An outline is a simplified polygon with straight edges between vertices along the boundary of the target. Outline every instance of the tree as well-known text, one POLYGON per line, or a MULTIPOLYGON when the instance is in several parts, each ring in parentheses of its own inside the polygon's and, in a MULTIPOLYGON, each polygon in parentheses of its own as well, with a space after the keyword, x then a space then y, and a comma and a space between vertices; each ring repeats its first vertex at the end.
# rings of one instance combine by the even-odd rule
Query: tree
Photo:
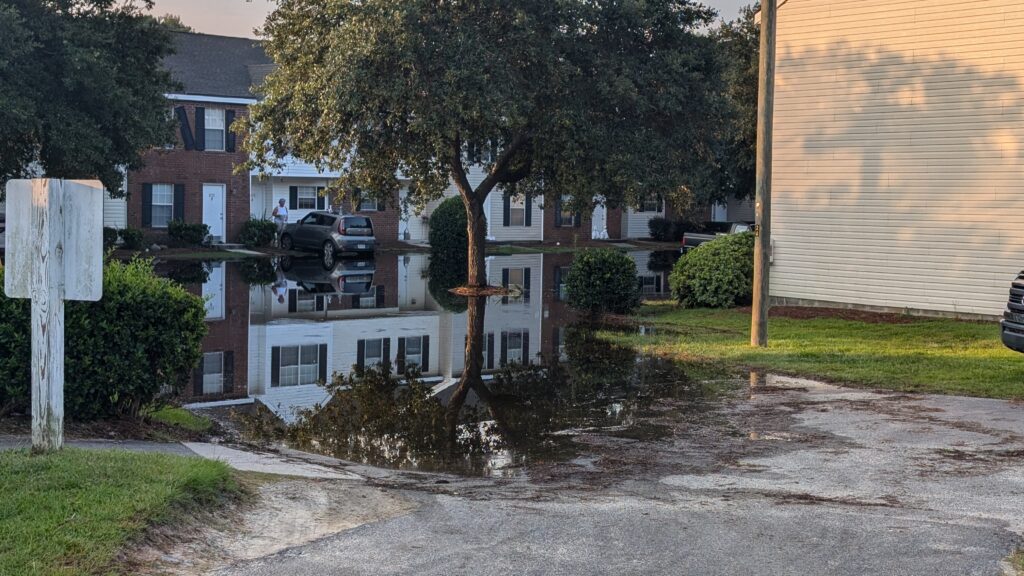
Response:
POLYGON ((159 64, 172 48, 169 32, 142 14, 140 7, 131 2, 122 4, 106 0, 8 0, 0 6, 0 184, 11 178, 44 175, 60 178, 97 178, 115 195, 122 187, 122 168, 140 168, 142 151, 170 142, 173 132, 164 95, 175 87, 170 75, 159 64))
POLYGON ((710 24, 715 12, 689 0, 634 2, 571 0, 361 0, 282 0, 265 24, 266 49, 279 67, 266 79, 264 101, 254 106, 243 127, 253 166, 272 167, 287 155, 342 173, 335 190, 339 195, 358 188, 386 201, 395 197, 405 177, 413 183, 408 200, 415 208, 439 197, 452 181, 465 205, 468 219, 468 285, 479 287, 486 285, 484 261, 484 201, 490 193, 567 195, 572 209, 591 209, 596 198, 610 205, 636 204, 651 194, 669 198, 701 186, 714 157, 718 61, 711 38, 695 31, 710 24), (467 179, 467 167, 479 161, 487 174, 476 186, 467 179))
POLYGON ((191 33, 195 31, 192 27, 185 24, 179 15, 172 14, 168 13, 158 17, 151 17, 159 24, 163 26, 170 31, 191 33))
POLYGON ((722 190, 725 196, 750 197, 754 195, 757 116, 760 29, 753 18, 760 8, 756 3, 741 9, 739 18, 730 22, 722 22, 712 35, 718 46, 723 73, 724 87, 722 95, 726 112, 720 136, 722 158, 721 162, 722 190))

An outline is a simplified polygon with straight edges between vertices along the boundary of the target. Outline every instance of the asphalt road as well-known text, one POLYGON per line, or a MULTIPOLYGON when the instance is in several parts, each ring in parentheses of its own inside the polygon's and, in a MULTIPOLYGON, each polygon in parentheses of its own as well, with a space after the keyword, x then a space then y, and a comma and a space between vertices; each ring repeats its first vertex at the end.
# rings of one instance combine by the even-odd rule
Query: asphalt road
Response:
POLYGON ((670 440, 625 442, 593 436, 578 439, 588 446, 586 460, 532 468, 527 479, 440 484, 394 481, 390 491, 416 503, 411 512, 219 570, 220 575, 603 575, 640 574, 747 575, 1000 575, 1003 559, 1019 545, 1024 531, 1024 404, 989 400, 873 393, 779 380, 723 407, 719 414, 698 424, 678 422, 670 440))

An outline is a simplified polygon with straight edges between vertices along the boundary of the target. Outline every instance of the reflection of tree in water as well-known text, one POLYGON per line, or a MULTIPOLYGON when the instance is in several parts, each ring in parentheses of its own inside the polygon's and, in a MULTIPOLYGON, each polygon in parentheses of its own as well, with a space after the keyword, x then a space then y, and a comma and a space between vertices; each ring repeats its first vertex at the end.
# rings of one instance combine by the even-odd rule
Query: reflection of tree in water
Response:
POLYGON ((461 313, 467 310, 467 298, 450 293, 450 290, 465 285, 467 277, 467 257, 465 249, 459 251, 455 250, 445 251, 435 249, 431 251, 428 269, 428 290, 435 301, 447 311, 455 313, 461 313))
POLYGON ((691 390, 689 381, 674 363, 638 357, 634 351, 594 338, 585 327, 567 332, 567 362, 537 366, 507 365, 491 379, 474 384, 463 378, 455 387, 447 405, 431 395, 430 388, 416 378, 402 379, 384 370, 372 369, 337 378, 330 388, 334 396, 325 407, 305 415, 288 433, 290 439, 301 447, 328 453, 344 459, 401 468, 440 469, 477 474, 506 466, 570 455, 575 449, 569 430, 612 428, 618 431, 633 428, 658 399, 685 397, 691 390))

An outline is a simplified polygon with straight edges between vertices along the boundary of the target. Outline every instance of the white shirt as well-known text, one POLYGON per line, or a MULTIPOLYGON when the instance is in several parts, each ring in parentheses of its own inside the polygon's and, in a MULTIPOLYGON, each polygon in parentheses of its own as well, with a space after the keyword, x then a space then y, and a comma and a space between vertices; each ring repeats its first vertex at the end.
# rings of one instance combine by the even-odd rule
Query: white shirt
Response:
POLYGON ((283 221, 287 221, 288 217, 288 210, 286 206, 280 206, 280 205, 274 208, 274 217, 283 221))

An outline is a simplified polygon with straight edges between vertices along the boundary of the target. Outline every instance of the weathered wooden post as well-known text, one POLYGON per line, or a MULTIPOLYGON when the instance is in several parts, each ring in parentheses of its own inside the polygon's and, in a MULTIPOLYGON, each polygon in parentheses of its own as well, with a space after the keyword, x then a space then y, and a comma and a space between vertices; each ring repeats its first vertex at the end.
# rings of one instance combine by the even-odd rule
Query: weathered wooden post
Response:
POLYGON ((756 178, 755 201, 756 237, 754 251, 753 295, 751 329, 751 346, 766 347, 768 343, 769 282, 771 239, 771 202, 773 123, 777 11, 777 0, 765 0, 761 5, 761 20, 756 152, 756 178))
POLYGON ((103 188, 99 181, 73 181, 48 179, 11 180, 6 188, 7 224, 5 280, 4 289, 7 297, 31 299, 32 448, 37 451, 53 451, 63 445, 64 332, 64 300, 98 301, 102 295, 102 259, 103 188))

